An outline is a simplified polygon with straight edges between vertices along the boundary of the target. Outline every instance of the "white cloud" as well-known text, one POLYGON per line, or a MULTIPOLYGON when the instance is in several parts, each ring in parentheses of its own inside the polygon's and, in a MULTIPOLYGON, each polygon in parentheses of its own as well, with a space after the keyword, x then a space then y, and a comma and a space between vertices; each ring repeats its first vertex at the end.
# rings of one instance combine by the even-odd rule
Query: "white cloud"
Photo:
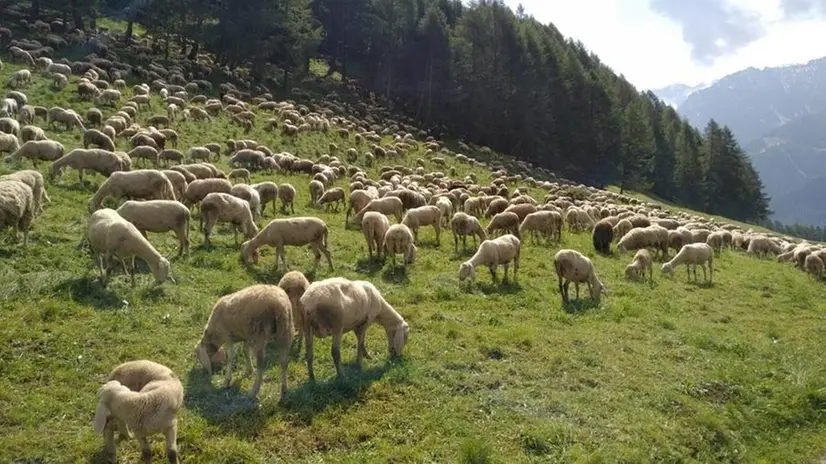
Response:
POLYGON ((765 35, 732 53, 718 57, 709 65, 699 64, 692 60, 691 47, 684 41, 680 23, 656 14, 649 9, 649 0, 505 0, 514 9, 521 3, 527 13, 543 23, 551 22, 565 35, 579 40, 617 73, 622 74, 640 89, 662 87, 675 83, 694 85, 710 81, 751 66, 759 68, 803 62, 826 55, 826 19, 820 18, 793 21, 783 20, 783 13, 780 7, 781 0, 727 0, 733 5, 760 15, 765 25, 765 35))

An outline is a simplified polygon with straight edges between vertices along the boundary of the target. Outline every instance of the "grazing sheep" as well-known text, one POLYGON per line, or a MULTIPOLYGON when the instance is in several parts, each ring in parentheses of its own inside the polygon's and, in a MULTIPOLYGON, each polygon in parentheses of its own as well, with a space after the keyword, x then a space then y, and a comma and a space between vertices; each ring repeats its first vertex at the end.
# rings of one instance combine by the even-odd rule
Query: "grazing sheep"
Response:
POLYGON ((156 284, 161 284, 168 279, 174 281, 169 275, 170 271, 170 264, 147 240, 134 225, 119 215, 115 210, 105 208, 93 212, 90 217, 87 237, 94 257, 93 261, 97 262, 104 285, 108 279, 108 264, 113 256, 119 260, 125 272, 130 276, 132 285, 135 286, 134 263, 134 258, 138 257, 147 263, 155 279, 156 284), (132 259, 131 273, 127 270, 126 259, 132 259))
POLYGON ((367 243, 369 259, 373 259, 373 251, 375 250, 377 255, 377 259, 381 260, 384 247, 384 238, 386 233, 390 226, 388 218, 383 214, 376 212, 369 212, 364 215, 362 222, 361 229, 367 243))
POLYGON ((157 200, 139 201, 127 200, 115 211, 122 217, 131 223, 145 236, 147 232, 163 233, 173 231, 179 241, 178 257, 189 252, 189 236, 190 210, 180 202, 171 200, 157 200))
POLYGON ((345 204, 345 193, 343 188, 339 187, 335 187, 324 192, 321 196, 317 201, 318 205, 325 205, 325 211, 329 211, 329 205, 334 204, 335 206, 333 211, 338 212, 339 206, 345 204))
POLYGON ((274 182, 268 181, 250 185, 250 186, 258 192, 261 205, 261 214, 263 215, 267 203, 272 201, 272 208, 274 213, 276 209, 276 201, 278 194, 278 187, 274 182))
POLYGON ((115 151, 115 144, 106 134, 96 129, 89 129, 84 131, 82 143, 84 149, 88 149, 90 145, 94 145, 99 148, 109 151, 115 151))
POLYGON ((518 216, 513 212, 502 212, 494 215, 490 222, 486 228, 486 232, 489 236, 493 236, 493 233, 501 230, 511 234, 518 238, 520 237, 519 232, 520 221, 518 216))
POLYGON ((371 282, 336 277, 312 283, 301 298, 300 303, 304 318, 304 335, 306 342, 306 358, 309 381, 314 381, 313 363, 314 357, 313 347, 314 338, 322 338, 332 336, 332 356, 338 377, 342 376, 341 361, 341 340, 344 333, 353 331, 357 338, 357 365, 361 368, 363 358, 369 358, 365 343, 365 337, 369 326, 375 322, 384 327, 388 339, 389 354, 391 358, 400 356, 408 340, 409 326, 402 316, 387 302, 376 287, 371 282))
POLYGON ((251 183, 250 179, 251 175, 248 169, 242 168, 236 168, 231 171, 227 176, 228 180, 240 179, 240 181, 249 184, 251 183))
POLYGON ((31 125, 27 125, 22 127, 21 132, 20 139, 24 144, 29 141, 39 141, 46 140, 47 138, 44 131, 39 127, 31 125))
MULTIPOLYGON (((374 211, 379 212, 388 216, 393 215, 400 224, 402 221, 402 217, 403 205, 402 200, 397 197, 388 196, 386 197, 375 199, 371 199, 368 204, 361 209, 354 216, 352 221, 356 224, 360 224, 364 215, 369 211, 374 211)), ((355 196, 355 192, 351 196, 351 200, 355 196)))
POLYGON ((23 245, 27 247, 29 231, 33 219, 35 215, 35 200, 33 191, 31 187, 25 183, 19 180, 0 180, 0 229, 11 226, 15 240, 18 240, 18 234, 22 229, 23 237, 23 245))
POLYGON ((165 165, 169 165, 169 163, 173 161, 179 164, 183 162, 184 157, 183 153, 175 149, 165 149, 158 153, 157 158, 159 162, 165 165))
POLYGON ((311 205, 316 205, 319 200, 323 194, 325 189, 324 185, 321 181, 313 179, 309 184, 310 197, 310 201, 311 205))
POLYGON ((287 390, 287 370, 289 359, 289 349, 292 343, 293 333, 292 307, 288 295, 282 288, 272 285, 259 284, 250 286, 220 298, 213 308, 201 339, 195 349, 195 356, 212 376, 212 358, 223 346, 226 354, 226 360, 224 389, 231 385, 234 348, 234 342, 244 341, 246 366, 248 374, 252 372, 251 357, 255 355, 257 371, 255 382, 249 394, 253 397, 257 395, 263 381, 265 367, 265 349, 271 339, 275 340, 278 359, 281 367, 281 398, 285 397, 287 390))
POLYGON ((0 153, 4 152, 12 154, 13 159, 14 157, 14 152, 18 151, 21 147, 16 136, 11 134, 0 133, 0 153))
POLYGON ((569 300, 569 296, 568 289, 571 282, 575 282, 576 296, 579 300, 579 284, 584 282, 588 285, 590 296, 595 303, 599 304, 601 295, 608 293, 608 289, 604 285, 597 277, 594 264, 590 259, 579 252, 571 249, 562 249, 555 254, 554 259, 554 265, 559 284, 559 290, 562 297, 563 304, 567 304, 569 300))
POLYGON ((275 247, 277 253, 275 262, 277 268, 279 259, 285 268, 288 268, 284 246, 289 245, 295 246, 308 245, 312 248, 315 256, 314 269, 316 269, 323 253, 328 262, 330 271, 334 270, 327 243, 329 231, 325 222, 319 218, 311 217, 298 217, 296 218, 274 219, 254 237, 241 245, 242 259, 245 264, 257 263, 259 258, 258 249, 263 245, 267 244, 275 247))
POLYGON ((174 188, 168 178, 161 171, 151 170, 137 170, 125 172, 114 172, 103 182, 89 202, 89 209, 90 213, 99 209, 104 199, 110 196, 116 198, 130 197, 130 198, 175 200, 174 188))
POLYGON ((304 335, 303 329, 304 323, 303 312, 300 305, 300 299, 309 287, 310 283, 307 279, 304 274, 299 271, 288 271, 279 281, 278 286, 284 290, 287 294, 291 303, 293 326, 298 335, 297 342, 299 353, 304 335))
POLYGON ((93 422, 94 433, 102 433, 104 437, 104 449, 108 458, 114 463, 117 459, 113 425, 117 424, 121 435, 129 436, 134 435, 141 445, 142 458, 144 462, 152 462, 152 452, 147 437, 156 433, 164 433, 167 459, 172 464, 178 464, 177 440, 177 413, 184 401, 184 390, 179 378, 166 366, 147 360, 125 362, 118 366, 110 373, 108 381, 98 391, 99 401, 93 422))
POLYGON ((414 236, 414 241, 418 243, 418 229, 423 226, 431 225, 434 229, 436 237, 436 242, 440 244, 441 215, 441 211, 437 206, 431 205, 427 205, 408 209, 404 216, 401 223, 405 225, 410 229, 414 236))
POLYGON ((545 238, 548 243, 553 239, 561 240, 562 221, 562 217, 559 212, 554 211, 540 210, 526 215, 519 226, 519 236, 524 237, 526 232, 536 233, 545 238))
POLYGON ((83 182, 83 175, 85 170, 90 170, 107 177, 116 172, 123 170, 124 164, 122 158, 115 153, 101 149, 75 149, 56 160, 49 166, 48 173, 49 177, 56 180, 65 168, 70 167, 78 170, 79 180, 82 185, 83 182))
POLYGON ((287 212, 288 205, 291 213, 295 214, 294 207, 294 200, 296 192, 295 188, 289 183, 286 183, 278 185, 278 197, 281 201, 282 205, 282 213, 286 214, 287 212))
POLYGON ((702 267, 705 281, 712 283, 713 275, 713 271, 712 267, 713 261, 713 251, 711 247, 705 243, 691 243, 683 246, 674 258, 662 265, 662 272, 667 275, 671 274, 675 266, 682 264, 686 264, 687 278, 690 282, 690 269, 693 265, 694 280, 697 281, 696 266, 699 265, 702 267), (708 275, 706 275, 706 261, 710 269, 708 275))
POLYGON ((210 178, 206 179, 197 179, 188 183, 183 201, 184 204, 190 207, 194 205, 197 206, 210 193, 216 192, 230 194, 233 185, 226 179, 210 178))
MULTIPOLYGON (((48 161, 55 161, 63 157, 65 150, 64 146, 60 142, 49 140, 33 140, 26 142, 11 154, 9 160, 12 161, 17 161, 23 158, 30 159, 36 168, 39 160, 48 161)), ((0 134, 1 140, 4 134, 0 134)))
POLYGON ((824 261, 816 254, 810 254, 806 256, 804 263, 804 267, 806 271, 814 276, 819 280, 822 280, 824 275, 824 261))
POLYGON ((626 278, 630 280, 636 280, 640 277, 645 278, 646 271, 648 271, 650 280, 653 281, 653 268, 652 264, 653 260, 650 252, 646 249, 642 249, 637 251, 631 264, 628 265, 625 269, 626 278))
POLYGON ((617 249, 622 253, 631 250, 636 250, 644 248, 653 248, 662 253, 664 259, 667 255, 669 239, 668 230, 658 225, 652 225, 652 226, 633 228, 618 241, 617 249))
POLYGON ((610 221, 602 219, 594 225, 594 228, 592 234, 592 239, 593 245, 596 251, 603 254, 611 254, 610 245, 613 240, 613 227, 610 221))
POLYGON ((462 237, 463 246, 463 250, 467 250, 466 239, 468 235, 472 236, 474 247, 476 246, 476 237, 478 237, 480 243, 488 239, 488 235, 477 218, 469 214, 462 212, 456 212, 451 220, 451 227, 453 235, 455 248, 455 252, 458 253, 458 245, 459 237, 462 237))
POLYGON ((258 232, 248 202, 229 193, 211 192, 201 202, 201 211, 199 228, 203 231, 205 244, 211 245, 210 234, 217 222, 230 222, 233 226, 235 245, 238 246, 238 234, 239 228, 247 240, 253 238, 258 232))
POLYGON ((232 187, 230 193, 234 196, 240 198, 248 202, 253 217, 253 221, 257 223, 260 219, 261 215, 261 200, 258 191, 247 184, 237 184, 232 187))
POLYGON ((45 183, 43 177, 38 171, 32 170, 21 170, 6 175, 0 176, 0 181, 19 181, 24 183, 30 187, 33 193, 34 209, 36 215, 41 214, 43 210, 42 203, 51 201, 46 192, 45 187, 45 183))
POLYGON ((469 260, 462 263, 459 268, 459 280, 462 281, 469 277, 472 282, 476 280, 476 273, 475 268, 481 265, 487 266, 491 272, 492 280, 496 282, 496 271, 499 265, 504 266, 504 276, 503 281, 507 283, 508 277, 508 271, 511 260, 513 263, 513 277, 516 281, 519 267, 521 246, 520 239, 510 233, 496 238, 483 241, 480 245, 477 251, 469 260))
POLYGON ((721 252, 724 245, 724 235, 725 231, 717 231, 709 234, 706 238, 706 242, 715 252, 717 255, 721 252))
POLYGON ((385 255, 389 254, 392 259, 393 266, 396 267, 396 254, 404 254, 403 266, 405 267, 409 264, 414 264, 417 252, 417 248, 415 242, 413 234, 407 226, 403 224, 396 224, 389 227, 385 233, 383 240, 385 255))
POLYGON ((768 237, 764 236, 752 236, 747 248, 747 255, 766 256, 770 254, 777 255, 783 252, 779 245, 775 241, 768 237))

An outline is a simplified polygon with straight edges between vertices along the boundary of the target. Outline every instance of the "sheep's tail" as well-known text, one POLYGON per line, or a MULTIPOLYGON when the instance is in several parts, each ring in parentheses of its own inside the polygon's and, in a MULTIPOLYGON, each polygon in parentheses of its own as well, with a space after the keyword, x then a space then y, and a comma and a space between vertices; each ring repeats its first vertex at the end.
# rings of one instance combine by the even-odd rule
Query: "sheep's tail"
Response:
POLYGON ((292 303, 285 291, 286 306, 281 305, 276 312, 273 320, 272 333, 275 341, 277 354, 280 364, 285 365, 289 360, 290 348, 292 344, 294 327, 292 303))
POLYGON ((327 226, 325 225, 322 231, 321 236, 321 242, 322 246, 326 249, 328 246, 328 238, 329 230, 327 226))

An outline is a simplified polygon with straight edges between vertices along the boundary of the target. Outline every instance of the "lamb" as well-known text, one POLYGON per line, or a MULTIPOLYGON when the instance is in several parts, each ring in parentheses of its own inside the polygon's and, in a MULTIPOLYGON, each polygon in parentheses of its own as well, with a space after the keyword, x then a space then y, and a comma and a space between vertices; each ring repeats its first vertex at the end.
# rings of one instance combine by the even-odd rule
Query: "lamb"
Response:
POLYGON ((362 222, 362 232, 367 243, 369 258, 373 259, 373 251, 375 250, 377 255, 377 259, 381 260, 384 247, 384 238, 386 233, 390 226, 388 218, 384 215, 378 212, 369 212, 364 215, 362 222))
POLYGON ((170 264, 147 240, 134 225, 122 217, 115 210, 104 208, 93 212, 90 217, 87 237, 93 254, 94 260, 98 265, 104 285, 108 279, 108 264, 113 255, 119 259, 125 272, 130 275, 132 286, 135 286, 134 263, 134 258, 138 257, 147 263, 155 279, 156 284, 161 284, 167 280, 175 281, 169 276, 170 270, 170 264), (132 258, 132 273, 127 272, 125 260, 132 258), (107 262, 107 269, 103 267, 107 262))
POLYGON ((240 198, 248 202, 254 222, 259 222, 261 215, 261 201, 258 192, 250 186, 246 184, 237 184, 232 187, 230 193, 234 196, 240 198))
POLYGON ((152 452, 146 437, 159 432, 164 433, 167 459, 170 463, 178 464, 177 440, 177 413, 183 404, 184 390, 179 378, 166 366, 147 360, 125 362, 118 366, 110 373, 108 381, 98 391, 99 401, 93 422, 95 432, 104 434, 104 450, 112 462, 116 462, 116 448, 113 425, 117 422, 121 435, 134 434, 141 446, 143 462, 152 462, 152 452))
MULTIPOLYGON (((397 197, 388 196, 382 198, 370 200, 368 204, 358 211, 358 213, 354 215, 353 222, 359 225, 367 211, 375 211, 387 215, 394 215, 398 223, 402 223, 402 217, 403 205, 402 200, 397 197)), ((351 195, 351 199, 355 196, 355 192, 351 195)))
POLYGON ((304 274, 299 271, 288 271, 279 281, 278 286, 286 292, 290 300, 292 311, 292 319, 294 328, 298 335, 297 342, 299 353, 304 335, 303 329, 304 323, 303 312, 300 305, 300 299, 309 287, 310 283, 307 279, 304 274))
POLYGON ((285 270, 287 266, 284 245, 291 245, 295 246, 308 245, 312 248, 315 256, 314 269, 318 266, 322 253, 327 258, 330 271, 334 270, 330 254, 327 247, 327 240, 329 232, 327 224, 323 220, 313 217, 298 217, 294 218, 278 219, 273 220, 252 238, 241 245, 242 259, 245 264, 257 263, 259 258, 258 249, 263 245, 268 244, 276 248, 276 267, 280 258, 285 270))
POLYGON ((109 151, 115 151, 115 143, 107 135, 100 131, 95 129, 84 130, 83 141, 82 141, 84 149, 88 149, 90 145, 95 145, 99 148, 109 151))
POLYGON ((217 192, 230 194, 233 185, 226 179, 209 178, 210 179, 197 179, 188 183, 183 201, 186 206, 198 205, 209 193, 217 192))
POLYGON ((519 238, 520 237, 519 232, 520 221, 518 215, 513 212, 502 212, 493 216, 492 219, 486 228, 486 232, 490 237, 495 232, 502 230, 519 238))
POLYGON ((276 201, 278 194, 278 187, 274 182, 268 181, 250 185, 250 186, 258 192, 261 205, 261 214, 263 215, 267 203, 272 201, 272 208, 274 212, 276 208, 276 201))
POLYGON ((21 147, 16 136, 11 134, 0 133, 0 153, 3 152, 10 153, 14 158, 14 152, 18 151, 21 147))
POLYGON ((526 215, 519 226, 519 236, 524 237, 525 232, 537 233, 541 236, 545 237, 548 242, 553 239, 561 240, 562 218, 558 212, 554 211, 541 210, 526 215))
MULTIPOLYGON (((10 161, 16 161, 22 158, 26 158, 30 159, 36 168, 39 160, 48 161, 55 161, 64 155, 65 149, 63 145, 57 141, 47 140, 32 140, 26 142, 10 155, 10 161)), ((0 134, 0 139, 2 139, 2 134, 0 134)))
POLYGON ((694 278, 697 282, 696 267, 698 265, 702 266, 705 281, 712 283, 713 275, 712 263, 713 261, 713 250, 707 243, 691 243, 684 245, 674 258, 662 265, 662 272, 668 276, 673 272, 673 268, 681 264, 686 264, 687 278, 690 282, 690 267, 693 266, 694 278), (708 277, 706 274, 706 261, 708 264, 709 268, 708 277))
POLYGON ((201 202, 201 210, 200 227, 204 234, 204 240, 207 245, 211 245, 210 236, 212 230, 217 222, 229 222, 233 224, 234 237, 236 247, 238 243, 238 230, 240 229, 247 241, 252 238, 258 233, 258 229, 254 222, 249 203, 242 199, 227 193, 211 192, 201 202))
POLYGON ((598 279, 593 262, 587 257, 575 250, 569 249, 562 249, 555 254, 554 259, 554 265, 559 284, 559 290, 562 297, 563 304, 568 304, 569 300, 569 294, 568 292, 570 283, 574 282, 576 290, 576 296, 579 300, 579 284, 585 282, 588 286, 590 295, 592 299, 596 304, 600 303, 601 295, 608 295, 608 288, 598 279))
POLYGON ((436 237, 436 242, 440 244, 441 215, 441 211, 437 206, 431 205, 427 205, 408 209, 401 223, 407 226, 412 232, 414 236, 414 242, 418 242, 418 229, 423 226, 432 225, 434 229, 436 237))
POLYGON ((104 198, 111 196, 117 198, 127 197, 132 198, 175 200, 174 188, 168 178, 158 170, 137 170, 126 172, 114 172, 102 183, 93 197, 89 200, 89 209, 90 213, 100 208, 104 198))
POLYGON ((115 211, 122 217, 131 223, 145 236, 147 231, 158 233, 173 231, 179 241, 178 257, 189 252, 189 235, 190 211, 181 202, 170 200, 159 200, 139 201, 127 200, 115 211))
POLYGON ((257 371, 255 382, 249 393, 252 397, 256 397, 263 381, 265 366, 265 349, 271 339, 275 340, 278 359, 281 367, 281 398, 285 397, 287 390, 287 370, 289 359, 289 349, 292 343, 293 331, 292 308, 288 294, 281 288, 274 285, 256 284, 220 298, 213 308, 200 341, 195 348, 195 355, 210 375, 212 375, 212 358, 220 348, 225 347, 226 360, 224 387, 228 388, 231 383, 232 375, 234 342, 244 341, 247 373, 251 373, 252 369, 250 358, 255 354, 257 371))
POLYGON ((296 190, 290 183, 285 183, 278 186, 278 197, 282 203, 282 213, 286 214, 288 205, 289 206, 291 213, 295 214, 294 207, 294 201, 296 190))
POLYGON ((245 182, 247 184, 251 183, 250 179, 251 175, 248 169, 242 168, 236 168, 231 171, 227 176, 228 180, 240 179, 241 182, 245 182))
POLYGON ((325 211, 329 211, 329 204, 335 204, 334 211, 338 213, 339 205, 345 204, 345 193, 342 187, 335 187, 324 192, 321 196, 317 201, 317 205, 325 205, 325 211))
POLYGON ((33 170, 22 170, 6 175, 0 176, 0 181, 9 181, 13 180, 22 182, 29 186, 32 190, 33 196, 35 214, 41 214, 43 210, 42 203, 51 201, 46 192, 43 176, 37 171, 33 170))
POLYGON ((384 235, 383 242, 383 246, 385 254, 389 254, 392 259, 393 266, 396 267, 396 254, 404 254, 403 264, 405 268, 409 264, 414 264, 417 252, 414 236, 412 232, 405 224, 396 224, 389 227, 384 235))
POLYGON ((79 180, 82 185, 83 179, 84 170, 89 170, 97 172, 102 175, 107 177, 114 173, 123 170, 123 161, 116 153, 100 149, 75 149, 58 159, 49 166, 48 172, 49 178, 56 179, 67 166, 78 170, 79 180))
POLYGON ((602 219, 595 224, 592 234, 592 240, 595 250, 600 253, 607 254, 611 254, 610 245, 613 240, 614 232, 611 222, 605 219, 602 219))
POLYGON ((636 280, 640 277, 645 278, 646 269, 648 271, 650 280, 653 281, 653 274, 652 257, 650 253, 647 249, 640 249, 636 253, 632 262, 625 269, 626 278, 630 280, 636 280))
POLYGON ((478 237, 480 243, 488 239, 488 235, 477 218, 469 214, 462 212, 456 212, 451 220, 451 227, 453 235, 455 248, 455 252, 458 253, 458 245, 459 237, 462 237, 463 246, 463 250, 467 250, 466 237, 470 234, 473 238, 473 243, 476 247, 476 237, 478 237))
POLYGON ((462 263, 459 268, 459 280, 462 281, 469 277, 474 282, 476 278, 476 273, 475 268, 481 265, 485 265, 489 268, 493 281, 496 282, 496 271, 499 265, 504 266, 504 282, 508 281, 508 271, 511 260, 513 263, 513 277, 516 281, 519 267, 521 244, 520 239, 510 233, 496 238, 483 241, 480 245, 478 250, 469 260, 462 263))
POLYGON ((309 381, 314 382, 313 362, 314 358, 313 346, 314 338, 323 338, 332 335, 332 356, 338 377, 342 377, 341 360, 341 341, 343 334, 352 331, 357 335, 357 365, 361 368, 363 358, 369 357, 365 344, 365 337, 369 326, 375 322, 384 327, 387 336, 390 358, 400 356, 408 340, 409 326, 402 316, 387 302, 376 287, 371 282, 335 277, 312 283, 301 298, 300 303, 304 318, 304 335, 306 342, 306 357, 309 381))
POLYGON ((18 240, 18 233, 22 230, 24 247, 28 245, 29 230, 35 214, 35 199, 33 191, 31 187, 25 183, 19 180, 0 180, 0 228, 11 226, 15 240, 18 240))
POLYGON ((622 237, 618 243, 617 248, 621 253, 630 250, 637 250, 643 248, 654 248, 661 252, 664 259, 667 255, 668 245, 668 230, 658 225, 654 225, 646 227, 634 228, 622 237))

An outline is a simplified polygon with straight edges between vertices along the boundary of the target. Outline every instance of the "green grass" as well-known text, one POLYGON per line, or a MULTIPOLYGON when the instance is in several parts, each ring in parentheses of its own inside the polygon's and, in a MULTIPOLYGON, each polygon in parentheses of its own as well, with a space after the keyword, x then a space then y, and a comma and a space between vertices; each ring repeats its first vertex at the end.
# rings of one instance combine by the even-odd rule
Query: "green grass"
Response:
MULTIPOLYGON (((681 268, 669 279, 656 270, 654 284, 630 283, 622 275, 631 256, 595 256, 588 234, 565 233, 562 244, 549 247, 525 240, 518 283, 494 285, 484 269, 473 287, 458 283, 458 265, 468 254, 455 255, 449 232, 438 246, 431 228, 421 230, 419 260, 407 271, 369 262, 361 232, 345 229, 343 215, 307 207, 307 176, 255 175, 254 181, 290 182, 298 188, 297 214, 319 216, 329 224, 335 274, 322 265, 312 280, 337 275, 373 281, 410 324, 410 341, 400 361, 387 363, 387 345, 382 328, 372 327, 367 336, 370 359, 361 373, 354 368, 355 338, 348 334, 344 341, 345 378, 336 381, 327 339, 320 341, 316 353, 316 386, 307 385, 306 367, 298 356, 289 368, 289 394, 279 403, 277 381, 264 383, 258 404, 245 396, 253 381, 237 369, 232 389, 220 389, 221 375, 208 378, 191 353, 217 298, 256 282, 277 283, 272 249, 264 249, 260 266, 243 268, 230 232, 224 226, 213 236, 213 249, 202 248, 202 237, 193 224, 191 257, 171 260, 176 283, 153 288, 145 268, 135 289, 119 274, 103 289, 86 251, 76 248, 86 228, 86 202, 103 178, 92 176, 94 185, 82 189, 71 171, 56 184, 46 182, 52 201, 35 221, 28 249, 4 240, 0 252, 0 462, 80 462, 98 459, 103 440, 91 430, 98 388, 115 364, 144 357, 166 364, 181 376, 186 388, 185 408, 181 411, 178 444, 184 462, 618 462, 812 462, 826 450, 826 372, 822 361, 825 288, 793 267, 725 251, 716 261, 713 286, 687 284, 681 268), (598 308, 586 301, 561 305, 551 259, 560 246, 578 249, 592 257, 610 294, 598 308)), ((177 123, 182 148, 231 138, 252 137, 275 149, 310 157, 325 153, 334 137, 318 133, 303 134, 296 142, 263 132, 259 127, 246 137, 223 117, 211 123, 177 123)), ((27 93, 34 105, 67 104, 83 114, 90 104, 76 101, 69 90, 58 94, 48 89, 48 81, 40 76, 27 93)), ((287 249, 292 268, 309 272, 313 254, 306 248, 287 249)), ((173 235, 150 234, 151 243, 171 257, 178 247, 173 235)), ((120 460, 133 463, 140 457, 136 441, 119 443, 120 460)), ((48 131, 70 149, 79 145, 80 134, 48 131)), ((160 436, 152 440, 157 462, 162 462, 160 436)), ((162 111, 157 99, 140 120, 162 111)), ((2 82, 16 67, 8 64, 0 74, 2 82)), ((413 165, 421 153, 411 153, 403 163, 413 165)), ((449 162, 463 175, 469 169, 449 162)), ((2 166, 2 172, 28 166, 2 166)), ((273 366, 266 377, 278 376, 273 366)), ((260 224, 273 218, 270 210, 260 224)))

